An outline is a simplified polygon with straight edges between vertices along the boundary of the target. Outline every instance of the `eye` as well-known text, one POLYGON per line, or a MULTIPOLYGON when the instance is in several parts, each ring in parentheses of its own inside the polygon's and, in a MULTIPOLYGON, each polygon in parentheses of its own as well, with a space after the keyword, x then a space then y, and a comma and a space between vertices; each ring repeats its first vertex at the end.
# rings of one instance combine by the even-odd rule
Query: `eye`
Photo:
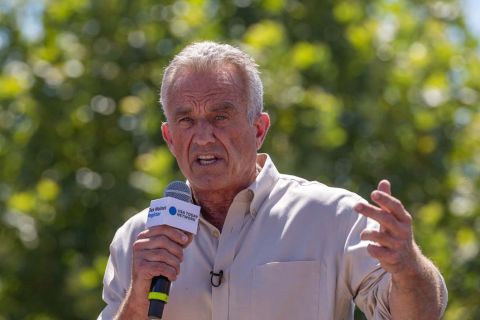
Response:
POLYGON ((192 118, 188 117, 183 117, 177 120, 179 121, 177 122, 182 123, 190 123, 194 120, 192 118))
POLYGON ((187 128, 191 127, 192 126, 194 122, 193 118, 186 116, 184 116, 177 119, 177 124, 182 127, 187 128))

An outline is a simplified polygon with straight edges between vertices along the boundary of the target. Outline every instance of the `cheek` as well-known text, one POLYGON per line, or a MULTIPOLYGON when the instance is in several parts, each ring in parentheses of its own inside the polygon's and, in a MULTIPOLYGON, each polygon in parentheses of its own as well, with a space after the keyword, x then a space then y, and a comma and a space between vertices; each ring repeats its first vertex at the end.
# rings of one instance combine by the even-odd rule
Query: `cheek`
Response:
POLYGON ((179 135, 172 137, 172 144, 170 148, 174 156, 179 160, 186 160, 185 158, 188 154, 188 140, 186 136, 182 135, 179 135))
POLYGON ((257 144, 255 137, 250 131, 242 134, 238 134, 235 138, 230 140, 230 145, 236 154, 239 159, 243 159, 244 162, 249 162, 252 158, 256 158, 257 144))

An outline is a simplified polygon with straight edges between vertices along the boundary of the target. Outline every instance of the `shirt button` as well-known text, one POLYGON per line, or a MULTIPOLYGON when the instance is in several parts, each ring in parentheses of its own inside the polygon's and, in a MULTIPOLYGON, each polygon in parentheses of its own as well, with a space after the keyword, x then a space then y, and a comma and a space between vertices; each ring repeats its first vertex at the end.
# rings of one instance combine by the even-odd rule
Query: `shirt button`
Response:
POLYGON ((212 236, 217 239, 219 238, 220 234, 221 233, 217 230, 213 230, 212 232, 212 236))

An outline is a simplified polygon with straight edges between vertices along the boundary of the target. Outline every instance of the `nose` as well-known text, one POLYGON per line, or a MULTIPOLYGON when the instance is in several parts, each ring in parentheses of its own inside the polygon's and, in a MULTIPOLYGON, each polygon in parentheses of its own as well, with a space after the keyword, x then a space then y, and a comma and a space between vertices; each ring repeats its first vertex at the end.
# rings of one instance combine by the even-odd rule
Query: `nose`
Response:
POLYGON ((200 120, 202 121, 198 121, 195 127, 194 137, 193 138, 193 142, 197 144, 198 145, 207 145, 207 144, 215 142, 214 129, 212 125, 212 124, 205 120, 200 120))

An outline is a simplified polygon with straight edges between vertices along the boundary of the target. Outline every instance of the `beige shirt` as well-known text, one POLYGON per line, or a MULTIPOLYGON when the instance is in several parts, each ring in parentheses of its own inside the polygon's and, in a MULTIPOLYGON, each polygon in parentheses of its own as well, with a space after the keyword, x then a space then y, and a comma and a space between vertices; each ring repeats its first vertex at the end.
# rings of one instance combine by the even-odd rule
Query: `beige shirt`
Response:
MULTIPOLYGON (((228 212, 222 232, 201 217, 196 237, 185 251, 179 278, 172 284, 169 301, 165 308, 164 319, 171 320, 195 319, 199 320, 254 319, 270 320, 295 319, 307 320, 312 319, 353 319, 354 302, 370 319, 389 319, 388 297, 391 278, 366 251, 367 242, 360 240, 360 232, 366 228, 378 228, 377 223, 358 214, 352 208, 356 202, 365 200, 350 192, 292 176, 279 174, 273 163, 267 155, 259 155, 257 160, 262 169, 255 182, 236 196, 228 212), (210 273, 213 269, 214 273, 223 270, 224 274, 220 287, 213 287, 210 282, 210 273)), ((97 319, 113 319, 129 287, 131 276, 132 245, 138 233, 144 230, 147 214, 144 210, 128 220, 117 232, 110 247, 110 258, 105 272, 103 298, 107 305, 97 319)))

